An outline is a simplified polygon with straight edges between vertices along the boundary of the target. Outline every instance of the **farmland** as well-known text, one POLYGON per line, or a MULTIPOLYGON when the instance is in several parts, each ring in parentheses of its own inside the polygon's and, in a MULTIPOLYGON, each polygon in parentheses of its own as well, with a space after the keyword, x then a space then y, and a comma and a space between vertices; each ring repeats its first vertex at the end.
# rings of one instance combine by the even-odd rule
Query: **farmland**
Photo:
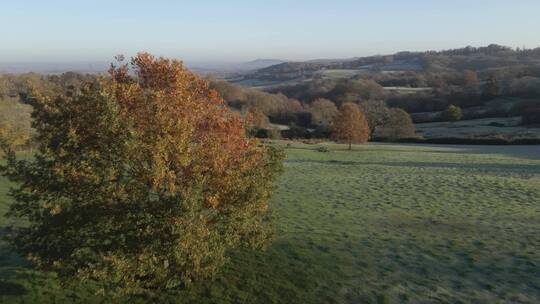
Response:
POLYGON ((466 120, 455 122, 441 122, 421 123, 415 125, 418 136, 429 138, 447 137, 458 138, 465 138, 469 137, 488 138, 504 137, 511 138, 540 138, 540 127, 528 127, 520 125, 521 117, 509 117, 507 118, 486 118, 466 120))
MULTIPOLYGON (((318 145, 291 144, 277 143, 286 149, 285 173, 280 179, 271 203, 276 219, 277 240, 265 252, 236 251, 231 253, 231 261, 214 283, 197 283, 188 291, 152 296, 153 301, 177 303, 498 303, 539 303, 540 297, 540 146, 480 147, 393 145, 373 144, 357 146, 350 152, 340 145, 324 144, 331 152, 317 152, 318 145)), ((96 285, 83 283, 62 285, 54 275, 33 271, 3 243, 0 249, 0 303, 71 303, 75 302, 96 303, 110 302, 100 296, 94 296, 96 285)), ((9 201, 6 180, 0 181, 0 211, 4 212, 9 201)), ((149 301, 147 296, 128 300, 133 303, 149 301)), ((4 228, 9 221, 2 217, 0 223, 4 228)), ((122 303, 128 299, 115 299, 122 303)))

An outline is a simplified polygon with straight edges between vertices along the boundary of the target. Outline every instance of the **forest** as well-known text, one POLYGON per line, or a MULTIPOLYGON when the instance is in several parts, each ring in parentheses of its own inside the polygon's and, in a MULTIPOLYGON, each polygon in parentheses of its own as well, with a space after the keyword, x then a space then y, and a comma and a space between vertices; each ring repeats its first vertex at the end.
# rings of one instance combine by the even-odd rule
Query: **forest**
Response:
MULTIPOLYGON (((369 138, 373 141, 433 140, 443 137, 447 140, 456 140, 489 142, 495 140, 500 143, 516 141, 535 142, 540 136, 536 135, 540 121, 540 67, 539 50, 513 49, 495 45, 475 48, 470 47, 446 51, 417 53, 402 52, 391 56, 362 58, 339 63, 283 63, 244 74, 245 78, 264 78, 271 74, 275 78, 280 78, 281 73, 303 74, 297 71, 309 70, 310 74, 297 79, 297 83, 279 82, 267 87, 253 87, 244 85, 237 80, 232 82, 218 76, 208 75, 209 85, 222 96, 229 107, 242 116, 253 118, 250 133, 261 138, 325 139, 331 137, 331 126, 340 106, 345 103, 353 103, 359 106, 369 122, 369 138), (493 127, 484 134, 476 134, 474 129, 468 129, 457 135, 451 133, 431 135, 429 123, 457 122, 466 121, 486 127, 493 127), (328 73, 334 69, 352 69, 362 67, 362 73, 339 75, 328 73), (419 69, 409 69, 419 62, 419 69), (489 119, 486 124, 482 125, 483 119, 489 119)), ((78 87, 89 80, 95 81, 100 75, 67 72, 54 75, 43 75, 32 73, 0 76, 0 87, 2 130, 11 140, 31 138, 29 109, 25 101, 31 89, 56 92, 78 87)))

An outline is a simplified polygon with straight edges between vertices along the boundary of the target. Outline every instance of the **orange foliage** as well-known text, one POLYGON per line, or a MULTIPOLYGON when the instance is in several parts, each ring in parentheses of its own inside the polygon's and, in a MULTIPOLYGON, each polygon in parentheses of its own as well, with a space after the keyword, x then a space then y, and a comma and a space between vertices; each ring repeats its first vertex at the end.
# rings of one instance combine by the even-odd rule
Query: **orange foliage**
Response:
POLYGON ((253 107, 248 110, 248 111, 246 115, 246 120, 247 124, 250 129, 263 129, 267 128, 269 124, 269 120, 267 116, 258 108, 253 107))
POLYGON ((244 174, 259 163, 264 155, 254 142, 246 138, 244 128, 240 117, 229 110, 215 91, 210 89, 205 81, 183 68, 182 63, 178 61, 154 57, 146 53, 141 53, 131 61, 136 78, 129 74, 127 65, 111 66, 110 73, 113 79, 110 90, 117 100, 122 114, 131 121, 141 140, 141 144, 133 154, 141 164, 148 164, 141 173, 158 193, 168 193, 172 195, 181 190, 185 196, 189 196, 189 191, 202 190, 209 207, 220 208, 236 198, 235 193, 240 193, 239 188, 247 186, 238 184, 244 174), (204 189, 185 189, 185 185, 199 185, 204 189))
POLYGON ((367 142, 369 137, 369 128, 368 123, 364 115, 356 104, 352 103, 344 103, 340 108, 338 115, 335 117, 333 125, 334 130, 332 136, 335 141, 349 144, 349 148, 350 150, 353 143, 358 144, 367 142))

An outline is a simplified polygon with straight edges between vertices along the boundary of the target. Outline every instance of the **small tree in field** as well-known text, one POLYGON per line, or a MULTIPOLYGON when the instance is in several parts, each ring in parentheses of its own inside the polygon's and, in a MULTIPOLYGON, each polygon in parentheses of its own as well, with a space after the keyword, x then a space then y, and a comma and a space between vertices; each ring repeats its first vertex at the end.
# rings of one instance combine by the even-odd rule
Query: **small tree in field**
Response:
POLYGON ((40 147, 33 160, 17 160, 14 153, 8 150, 7 165, 1 168, 2 173, 20 185, 11 192, 15 201, 9 212, 9 216, 26 219, 29 225, 15 230, 10 236, 13 245, 40 269, 56 271, 62 277, 94 280, 104 285, 105 289, 125 293, 137 293, 185 286, 195 280, 211 278, 225 262, 227 250, 239 247, 258 248, 267 244, 272 235, 270 216, 267 205, 273 182, 281 167, 281 153, 258 145, 246 137, 241 118, 226 108, 223 101, 205 82, 183 68, 181 62, 140 54, 131 61, 131 73, 128 65, 112 66, 109 78, 96 84, 88 85, 80 93, 51 97, 37 96, 32 100, 34 107, 34 123, 40 147))
POLYGON ((349 150, 352 150, 352 143, 359 144, 367 142, 369 137, 369 127, 366 118, 357 105, 353 103, 344 103, 340 108, 338 115, 335 117, 333 125, 333 131, 332 138, 337 142, 349 144, 349 150))
POLYGON ((462 116, 462 111, 460 107, 453 105, 449 105, 442 114, 442 119, 445 121, 457 121, 461 120, 462 116))

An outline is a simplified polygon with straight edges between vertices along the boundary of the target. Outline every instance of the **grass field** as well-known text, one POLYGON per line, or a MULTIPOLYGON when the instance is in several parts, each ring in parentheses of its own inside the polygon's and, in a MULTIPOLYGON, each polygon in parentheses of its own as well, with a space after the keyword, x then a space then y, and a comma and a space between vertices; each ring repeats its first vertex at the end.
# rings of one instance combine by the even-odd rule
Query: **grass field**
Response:
POLYGON ((452 138, 468 138, 472 137, 483 138, 493 138, 503 136, 509 138, 540 138, 540 127, 528 127, 520 125, 521 121, 521 117, 510 117, 506 118, 488 118, 468 120, 463 120, 455 122, 442 122, 420 123, 415 125, 417 134, 429 138, 451 137, 452 138))
MULTIPOLYGON (((231 261, 215 282, 195 285, 192 290, 165 295, 157 298, 109 299, 93 296, 94 288, 91 284, 75 284, 62 286, 53 275, 32 271, 4 245, 0 249, 0 303, 108 303, 112 302, 231 303, 540 303, 540 152, 538 147, 449 147, 402 145, 372 145, 358 146, 351 152, 332 144, 328 153, 316 152, 317 145, 294 144, 287 148, 286 170, 270 205, 277 215, 278 238, 266 252, 239 251, 231 253, 231 261)), ((0 183, 0 211, 4 211, 9 199, 5 196, 6 183, 3 179, 0 183)), ((7 225, 6 219, 1 219, 0 224, 7 225)))

